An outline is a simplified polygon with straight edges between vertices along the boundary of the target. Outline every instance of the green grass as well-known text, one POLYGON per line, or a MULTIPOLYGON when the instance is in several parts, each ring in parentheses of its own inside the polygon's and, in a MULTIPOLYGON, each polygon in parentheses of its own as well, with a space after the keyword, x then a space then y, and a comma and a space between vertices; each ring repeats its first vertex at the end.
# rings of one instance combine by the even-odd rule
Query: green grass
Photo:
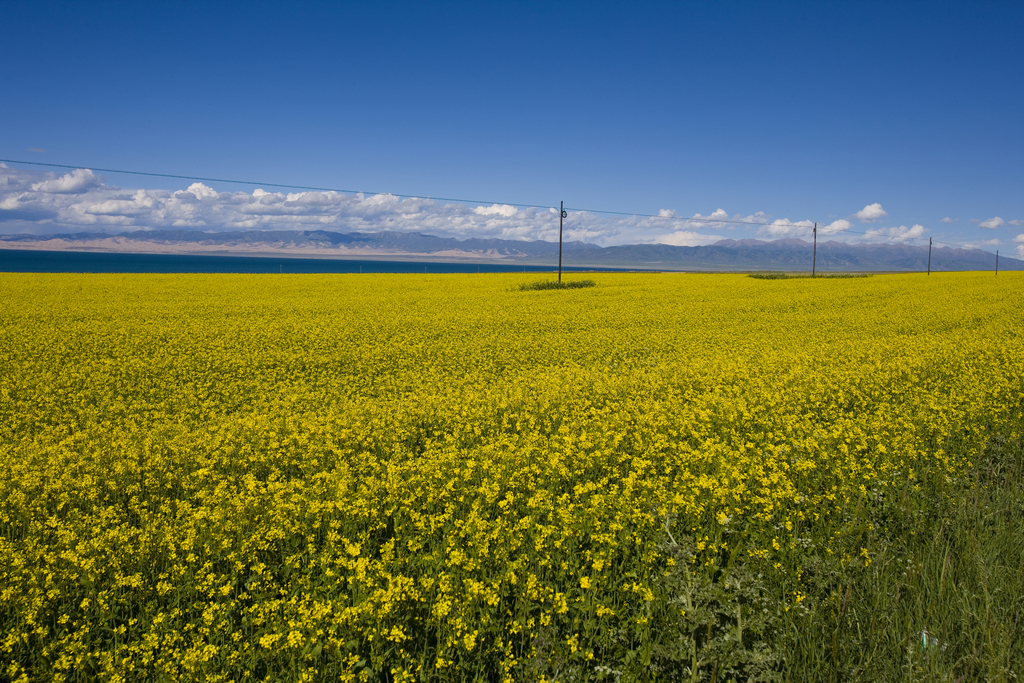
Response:
POLYGON ((809 527, 802 569, 787 581, 766 581, 767 569, 738 550, 722 556, 722 564, 708 568, 693 565, 695 541, 673 530, 669 519, 661 551, 675 558, 675 567, 660 582, 650 659, 657 680, 728 681, 1013 681, 1024 673, 1024 454, 1018 431, 1012 438, 993 436, 969 476, 955 482, 939 472, 917 472, 895 499, 870 498, 850 510, 835 524, 809 527), (792 597, 798 592, 805 597, 796 604, 792 597), (841 547, 830 539, 845 537, 841 547))
POLYGON ((583 288, 596 286, 596 282, 592 280, 576 280, 572 281, 541 281, 522 284, 518 287, 519 291, 546 290, 583 288))
POLYGON ((1009 681, 1024 673, 1024 533, 1024 457, 1020 441, 994 436, 953 499, 944 499, 939 486, 923 497, 909 485, 901 500, 876 502, 867 516, 875 528, 870 532, 871 564, 854 572, 819 572, 812 578, 818 602, 814 609, 789 624, 787 666, 791 680, 938 681, 1009 681))

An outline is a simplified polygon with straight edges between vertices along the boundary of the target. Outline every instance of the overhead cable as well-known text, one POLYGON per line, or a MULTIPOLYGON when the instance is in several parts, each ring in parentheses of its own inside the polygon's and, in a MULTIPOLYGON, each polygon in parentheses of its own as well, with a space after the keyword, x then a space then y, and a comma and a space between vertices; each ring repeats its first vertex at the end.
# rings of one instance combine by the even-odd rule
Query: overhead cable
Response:
MULTIPOLYGON (((403 194, 388 192, 378 192, 264 182, 138 171, 9 159, 0 159, 0 163, 7 163, 69 169, 86 169, 100 172, 164 178, 258 186, 310 191, 334 192, 344 194, 385 195, 403 199, 417 199, 472 204, 506 205, 520 208, 555 209, 545 205, 490 201, 403 194)), ((594 209, 564 207, 566 211, 628 217, 657 219, 669 221, 707 223, 730 225, 749 225, 769 227, 776 223, 770 221, 759 221, 740 219, 722 219, 702 216, 686 217, 671 215, 635 213, 594 209)), ((853 234, 905 241, 922 241, 924 237, 912 237, 902 238, 898 235, 885 235, 880 232, 847 230, 828 231, 827 235, 853 234)), ((778 237, 795 236, 811 236, 812 228, 791 223, 780 227, 803 229, 807 231, 801 235, 777 235, 778 237)), ((934 239, 934 243, 951 247, 983 250, 973 246, 934 239)))

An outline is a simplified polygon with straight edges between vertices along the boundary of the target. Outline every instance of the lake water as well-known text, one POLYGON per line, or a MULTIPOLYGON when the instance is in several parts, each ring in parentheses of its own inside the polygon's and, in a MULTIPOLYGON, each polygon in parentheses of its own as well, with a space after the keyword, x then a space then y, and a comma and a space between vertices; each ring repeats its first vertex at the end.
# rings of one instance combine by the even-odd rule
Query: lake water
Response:
MULTIPOLYGON (((227 256, 215 255, 184 255, 16 250, 0 250, 0 272, 97 273, 404 273, 450 273, 551 272, 557 270, 557 264, 546 266, 525 266, 512 263, 452 263, 372 260, 344 260, 317 258, 227 256)), ((572 267, 563 267, 563 271, 619 270, 572 267)))

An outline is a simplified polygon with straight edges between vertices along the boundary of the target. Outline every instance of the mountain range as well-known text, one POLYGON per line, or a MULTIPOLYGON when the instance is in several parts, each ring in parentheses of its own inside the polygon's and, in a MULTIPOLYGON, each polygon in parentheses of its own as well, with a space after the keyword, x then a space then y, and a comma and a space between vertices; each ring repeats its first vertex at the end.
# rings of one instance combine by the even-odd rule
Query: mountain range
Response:
MULTIPOLYGON (((385 260, 394 259, 489 262, 504 261, 536 265, 555 265, 558 257, 557 242, 470 238, 463 240, 426 234, 388 231, 344 233, 328 231, 258 231, 206 232, 194 230, 154 230, 126 232, 116 235, 84 232, 46 235, 0 235, 1 249, 24 249, 164 253, 261 255, 385 260)), ((811 270, 814 244, 800 239, 788 238, 772 240, 724 239, 711 245, 690 247, 655 244, 638 244, 604 247, 574 240, 563 244, 563 264, 571 266, 620 267, 638 269, 718 271, 725 270, 811 270)), ((816 268, 823 271, 923 271, 928 267, 929 247, 896 243, 852 244, 836 241, 822 241, 817 244, 816 268)), ((934 247, 931 253, 931 269, 939 271, 995 269, 995 254, 975 249, 934 247)), ((999 270, 1024 270, 1024 261, 1000 255, 999 270)))

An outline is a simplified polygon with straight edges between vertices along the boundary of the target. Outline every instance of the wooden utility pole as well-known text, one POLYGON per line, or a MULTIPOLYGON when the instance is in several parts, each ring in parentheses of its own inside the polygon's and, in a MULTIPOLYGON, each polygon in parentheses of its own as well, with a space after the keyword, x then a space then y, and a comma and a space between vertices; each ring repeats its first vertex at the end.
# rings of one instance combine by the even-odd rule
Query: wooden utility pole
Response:
POLYGON ((930 236, 929 241, 928 264, 928 268, 927 273, 930 277, 930 264, 931 260, 932 244, 932 239, 930 236))
POLYGON ((559 217, 560 215, 559 234, 559 254, 558 277, 558 282, 560 285, 562 278, 562 246, 563 224, 563 219, 568 215, 564 209, 564 200, 560 204, 559 217))
POLYGON ((816 236, 817 226, 815 221, 813 233, 814 239, 814 248, 812 262, 812 278, 816 276, 816 236))

